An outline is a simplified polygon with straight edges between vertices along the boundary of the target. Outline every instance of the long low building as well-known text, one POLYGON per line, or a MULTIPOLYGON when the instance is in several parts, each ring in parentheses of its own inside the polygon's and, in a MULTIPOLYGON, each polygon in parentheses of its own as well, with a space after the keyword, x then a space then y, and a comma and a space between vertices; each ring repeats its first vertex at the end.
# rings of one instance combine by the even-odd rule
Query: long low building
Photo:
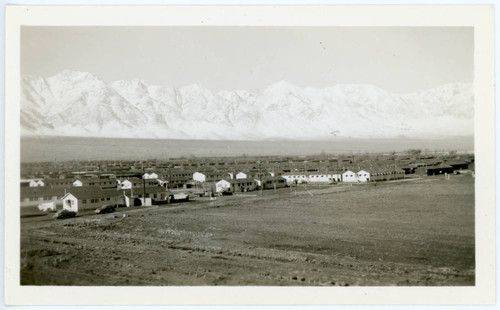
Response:
POLYGON ((285 179, 287 184, 294 184, 310 183, 327 184, 341 181, 341 174, 323 173, 304 174, 298 173, 287 173, 287 174, 280 175, 285 179))
POLYGON ((385 167, 381 168, 375 167, 371 167, 368 169, 357 169, 349 168, 341 173, 312 173, 308 174, 302 173, 303 174, 291 173, 283 174, 282 177, 286 179, 287 184, 329 184, 337 182, 352 183, 361 183, 377 181, 384 181, 404 178, 405 171, 402 169, 392 167, 392 168, 385 167))
POLYGON ((228 179, 223 179, 215 183, 215 188, 217 193, 220 193, 225 191, 238 192, 243 192, 255 190, 257 188, 257 184, 255 180, 250 178, 242 179, 232 179, 226 178, 228 179))
POLYGON ((20 207, 29 207, 38 206, 45 203, 54 203, 57 205, 62 205, 62 198, 67 190, 63 188, 53 188, 42 186, 38 187, 22 187, 20 193, 20 207))
POLYGON ((104 190, 97 186, 84 186, 82 187, 76 187, 69 189, 67 193, 62 198, 63 209, 75 212, 79 212, 85 210, 95 209, 107 204, 118 205, 124 204, 123 192, 116 190, 104 190))
POLYGON ((405 174, 406 174, 404 169, 400 169, 398 170, 382 171, 378 171, 371 173, 371 176, 370 181, 387 181, 401 179, 405 178, 405 174))
POLYGON ((118 180, 111 178, 82 178, 80 179, 76 179, 72 184, 73 187, 75 187, 98 186, 104 189, 109 188, 117 188, 118 184, 118 180))
POLYGON ((429 176, 447 174, 451 174, 453 173, 455 169, 451 166, 449 165, 445 165, 441 164, 441 165, 428 166, 424 167, 419 167, 416 171, 417 174, 423 174, 429 176))
POLYGON ((76 187, 69 189, 66 194, 62 197, 62 204, 64 209, 76 212, 84 210, 95 209, 107 204, 114 205, 137 206, 150 206, 156 201, 166 201, 168 197, 168 192, 164 187, 158 186, 154 186, 146 187, 144 193, 144 188, 130 189, 102 189, 97 186, 88 186, 86 187, 76 187))
POLYGON ((145 187, 145 194, 144 192, 144 188, 130 189, 122 190, 118 190, 123 193, 124 199, 124 203, 127 207, 132 206, 150 206, 156 202, 168 201, 169 192, 162 186, 151 186, 149 187, 145 187))
POLYGON ((213 170, 214 171, 195 172, 193 173, 192 178, 194 181, 202 183, 207 182, 216 182, 227 176, 225 172, 213 170))
POLYGON ((265 176, 267 177, 264 177, 260 180, 255 180, 260 188, 261 186, 262 188, 263 189, 268 189, 281 188, 286 187, 287 183, 287 181, 284 177, 278 176, 265 176))
POLYGON ((159 185, 159 182, 155 179, 148 179, 132 178, 128 178, 126 179, 118 180, 117 182, 117 186, 115 186, 119 189, 123 189, 140 188, 146 186, 146 187, 150 187, 159 185))
POLYGON ((21 187, 42 187, 46 184, 43 181, 43 179, 21 179, 20 182, 21 187))
POLYGON ((405 170, 399 168, 389 167, 371 167, 365 170, 360 170, 356 172, 349 170, 342 174, 342 182, 351 183, 360 183, 380 181, 386 181, 398 179, 403 179, 405 176, 405 170))

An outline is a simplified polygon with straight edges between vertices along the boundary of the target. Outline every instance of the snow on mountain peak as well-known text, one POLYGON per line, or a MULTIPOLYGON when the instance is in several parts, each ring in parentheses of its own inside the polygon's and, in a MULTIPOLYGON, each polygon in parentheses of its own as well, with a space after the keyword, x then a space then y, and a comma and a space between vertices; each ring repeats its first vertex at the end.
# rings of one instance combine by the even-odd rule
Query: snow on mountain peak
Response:
POLYGON ((289 92, 289 93, 293 92, 302 91, 302 89, 293 84, 290 83, 283 80, 277 82, 272 84, 263 90, 263 92, 270 92, 285 93, 289 92))
POLYGON ((24 134, 37 135, 105 136, 114 137, 230 139, 317 139, 330 138, 333 131, 336 136, 363 137, 396 137, 401 136, 427 138, 433 136, 464 136, 473 134, 473 114, 474 98, 472 85, 465 83, 448 84, 425 91, 418 91, 408 94, 393 94, 372 85, 340 84, 325 88, 301 88, 285 81, 279 81, 259 91, 251 92, 243 90, 213 92, 197 84, 185 86, 180 88, 152 85, 138 79, 106 82, 87 72, 66 70, 48 78, 27 76, 22 79, 21 122, 24 134))
POLYGON ((98 80, 98 78, 91 74, 92 73, 66 69, 48 78, 48 80, 61 81, 70 81, 75 82, 87 80, 98 80))

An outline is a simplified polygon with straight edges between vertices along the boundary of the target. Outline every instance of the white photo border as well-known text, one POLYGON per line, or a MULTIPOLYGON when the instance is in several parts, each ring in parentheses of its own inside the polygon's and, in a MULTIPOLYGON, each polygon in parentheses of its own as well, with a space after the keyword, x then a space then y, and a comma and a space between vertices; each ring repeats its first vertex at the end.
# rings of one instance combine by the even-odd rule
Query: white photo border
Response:
POLYGON ((350 304, 369 305, 490 305, 495 303, 495 148, 494 69, 494 12, 492 5, 380 6, 135 6, 6 6, 5 87, 5 263, 4 271, 5 303, 9 305, 304 305, 346 305, 350 304), (20 286, 20 220, 19 200, 20 153, 20 26, 45 26, 295 26, 397 26, 474 27, 474 32, 475 150, 476 180, 475 178, 476 285, 469 287, 259 287, 132 287, 20 286))

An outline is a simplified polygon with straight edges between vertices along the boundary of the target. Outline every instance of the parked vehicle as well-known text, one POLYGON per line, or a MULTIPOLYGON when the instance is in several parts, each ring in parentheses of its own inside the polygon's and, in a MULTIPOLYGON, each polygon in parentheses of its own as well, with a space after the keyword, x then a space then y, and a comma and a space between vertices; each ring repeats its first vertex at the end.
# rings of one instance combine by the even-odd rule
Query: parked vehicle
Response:
POLYGON ((169 195, 169 199, 168 197, 170 203, 179 202, 185 202, 189 201, 189 195, 188 195, 184 193, 177 193, 169 195))
POLYGON ((57 219, 63 219, 75 217, 77 215, 76 212, 71 211, 62 209, 56 212, 56 213, 53 217, 57 219))
POLYGON ((233 192, 228 190, 222 192, 221 191, 220 196, 229 196, 233 195, 233 192))
POLYGON ((111 213, 115 212, 116 206, 114 205, 104 205, 94 211, 96 212, 94 213, 98 214, 111 213))

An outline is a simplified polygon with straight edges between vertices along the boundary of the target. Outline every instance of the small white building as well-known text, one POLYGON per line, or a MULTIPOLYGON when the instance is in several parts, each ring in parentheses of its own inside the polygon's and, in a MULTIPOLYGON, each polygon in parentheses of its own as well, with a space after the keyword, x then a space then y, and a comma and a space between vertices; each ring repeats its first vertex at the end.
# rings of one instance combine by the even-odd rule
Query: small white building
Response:
MULTIPOLYGON (((74 195, 70 193, 68 193, 62 198, 63 204, 63 209, 66 210, 70 211, 77 212, 82 209, 83 201, 83 199, 80 199, 74 195)), ((87 200, 90 202, 88 203, 96 207, 99 207, 98 202, 99 204, 100 198, 91 198, 87 200)))
POLYGON ((203 173, 199 172, 195 172, 194 174, 193 172, 193 180, 199 182, 204 183, 206 180, 206 175, 203 173))
POLYGON ((358 182, 370 182, 370 173, 364 170, 360 170, 357 174, 358 182))
POLYGON ((29 183, 29 187, 41 187, 45 186, 45 184, 43 180, 39 179, 37 180, 31 180, 29 183))
POLYGON ((283 173, 282 177, 285 178, 285 179, 288 185, 289 184, 293 183, 293 182, 294 179, 292 175, 284 174, 283 173))
POLYGON ((231 189, 231 184, 230 182, 223 179, 217 182, 216 183, 216 192, 219 193, 226 191, 231 189))
POLYGON ((143 179, 157 179, 158 177, 158 175, 156 173, 152 172, 150 173, 146 173, 143 175, 143 179))
POLYGON ((161 186, 148 186, 143 188, 134 188, 122 190, 119 192, 123 193, 124 203, 127 207, 132 206, 153 206, 154 202, 165 201, 167 200, 168 194, 167 190, 161 186))
POLYGON ((75 212, 91 209, 95 209, 104 205, 109 204, 114 205, 123 203, 123 196, 121 192, 116 190, 112 191, 103 191, 100 187, 96 186, 85 186, 83 187, 79 187, 71 188, 62 198, 63 209, 75 212))
POLYGON ((120 189, 131 189, 132 187, 136 188, 137 187, 142 187, 147 186, 145 187, 153 186, 157 186, 158 182, 155 180, 149 180, 145 181, 145 180, 133 177, 122 180, 117 180, 118 184, 117 188, 120 189))
POLYGON ((300 184, 309 182, 308 181, 308 179, 306 175, 298 174, 287 174, 281 176, 286 179, 287 184, 291 184, 295 183, 300 184))
POLYGON ((118 188, 121 189, 131 189, 132 187, 132 182, 128 180, 122 180, 124 181, 119 181, 119 183, 118 188))
POLYGON ((342 173, 342 181, 345 182, 358 182, 358 179, 357 174, 349 170, 342 173))
POLYGON ((240 172, 236 174, 236 179, 247 179, 249 177, 247 173, 241 172, 240 172))
POLYGON ((72 184, 73 187, 82 187, 83 185, 82 181, 78 180, 75 180, 72 184))

